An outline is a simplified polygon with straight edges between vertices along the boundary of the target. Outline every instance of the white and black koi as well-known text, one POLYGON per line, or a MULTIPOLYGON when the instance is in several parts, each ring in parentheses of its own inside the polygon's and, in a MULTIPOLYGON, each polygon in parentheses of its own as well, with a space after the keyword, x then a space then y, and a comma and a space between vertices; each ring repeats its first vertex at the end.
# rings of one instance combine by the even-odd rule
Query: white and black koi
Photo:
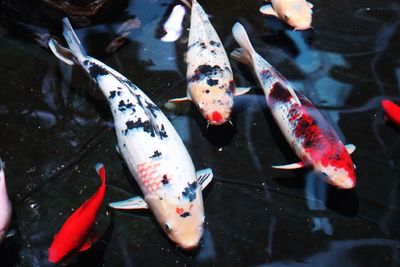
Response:
POLYGON ((249 40, 245 30, 241 24, 236 23, 232 30, 235 39, 241 47, 232 52, 232 57, 241 62, 251 65, 265 94, 266 100, 272 114, 286 139, 296 154, 301 160, 301 162, 282 166, 275 166, 276 168, 287 169, 291 169, 300 168, 306 166, 310 167, 324 180, 330 184, 340 188, 347 189, 353 188, 356 183, 356 178, 353 163, 349 154, 353 152, 355 148, 353 145, 344 146, 333 129, 316 108, 305 96, 294 88, 288 81, 254 50, 249 40))
POLYGON ((68 64, 76 63, 82 66, 99 87, 108 101, 113 115, 119 150, 133 176, 139 185, 144 195, 144 199, 136 197, 121 202, 111 203, 111 207, 123 209, 135 209, 150 208, 163 229, 170 239, 184 249, 196 248, 203 233, 204 215, 203 203, 201 190, 213 178, 210 168, 196 173, 200 178, 206 174, 210 174, 208 180, 201 184, 198 179, 191 159, 180 137, 170 122, 158 107, 135 85, 119 73, 98 60, 86 55, 68 20, 64 18, 64 36, 67 41, 69 49, 62 47, 53 40, 50 40, 49 45, 55 55, 68 64))
POLYGON ((172 102, 189 101, 193 101, 205 119, 212 125, 219 125, 228 121, 230 117, 233 105, 233 99, 234 95, 240 95, 247 92, 249 88, 238 89, 235 85, 232 70, 225 50, 219 37, 208 18, 207 14, 196 0, 192 0, 190 29, 186 59, 187 63, 187 69, 186 76, 188 84, 187 87, 187 97, 169 100, 172 102))

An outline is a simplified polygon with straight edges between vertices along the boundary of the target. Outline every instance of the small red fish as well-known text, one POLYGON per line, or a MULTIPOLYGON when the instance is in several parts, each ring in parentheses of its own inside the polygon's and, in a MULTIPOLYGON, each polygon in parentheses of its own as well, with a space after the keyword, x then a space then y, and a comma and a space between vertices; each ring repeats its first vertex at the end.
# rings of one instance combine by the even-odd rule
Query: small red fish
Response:
POLYGON ((396 104, 389 100, 382 100, 381 104, 386 114, 385 115, 385 119, 389 119, 394 122, 398 125, 400 125, 400 106, 396 105, 396 104))
POLYGON ((101 179, 101 185, 95 194, 91 198, 87 200, 66 220, 61 229, 56 235, 48 251, 49 255, 48 260, 53 263, 57 263, 74 253, 80 251, 84 251, 90 248, 92 244, 96 241, 91 238, 91 230, 96 219, 96 216, 102 204, 104 197, 106 188, 105 177, 105 169, 102 163, 98 163, 96 166, 96 170, 101 179))

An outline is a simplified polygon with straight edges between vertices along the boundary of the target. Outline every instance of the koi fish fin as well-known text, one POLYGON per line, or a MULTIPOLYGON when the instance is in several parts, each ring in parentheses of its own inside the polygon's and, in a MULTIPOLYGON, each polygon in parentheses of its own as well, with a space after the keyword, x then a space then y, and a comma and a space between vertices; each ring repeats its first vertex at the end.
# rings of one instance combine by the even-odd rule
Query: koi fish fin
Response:
POLYGON ((202 186, 201 187, 203 191, 210 182, 211 182, 213 177, 213 173, 211 168, 205 168, 207 169, 203 169, 196 172, 197 179, 198 183, 202 186))
POLYGON ((262 13, 266 15, 270 15, 278 17, 278 15, 271 5, 267 4, 269 5, 264 5, 258 10, 262 13))
POLYGON ((105 172, 105 168, 103 164, 101 163, 97 163, 95 167, 96 171, 100 177, 103 183, 105 182, 105 178, 106 176, 105 172))
POLYGON ((299 169, 304 167, 304 163, 302 162, 297 162, 299 163, 295 163, 284 165, 274 165, 270 167, 277 169, 290 170, 295 169, 299 169))
POLYGON ((9 229, 6 235, 6 238, 9 238, 15 235, 16 233, 16 231, 12 229, 10 231, 9 229))
POLYGON ((242 25, 240 23, 236 22, 233 27, 232 29, 232 33, 236 41, 240 46, 242 48, 238 48, 231 52, 231 57, 236 60, 245 64, 252 65, 253 61, 253 55, 256 54, 256 53, 250 41, 246 31, 242 25))
POLYGON ((115 147, 116 150, 118 154, 121 154, 120 149, 118 143, 115 147))
POLYGON ((310 8, 312 9, 314 5, 312 3, 308 2, 307 2, 310 8))
MULTIPOLYGON (((182 3, 189 9, 193 8, 192 7, 192 4, 187 0, 181 0, 182 3)), ((193 4, 195 1, 196 0, 193 0, 193 4)))
POLYGON ((67 17, 66 16, 63 20, 63 33, 64 37, 67 42, 70 49, 75 56, 75 57, 80 58, 86 58, 87 56, 85 51, 81 44, 80 40, 79 40, 74 31, 67 17))
POLYGON ((352 144, 348 144, 346 145, 345 146, 345 147, 348 153, 351 154, 355 151, 356 147, 356 146, 352 144))
POLYGON ((249 91, 250 91, 252 87, 236 87, 235 94, 233 95, 238 96, 245 94, 249 91))
POLYGON ((191 101, 191 98, 187 96, 187 97, 178 98, 172 99, 171 98, 168 102, 176 103, 188 101, 191 101))
POLYGON ((93 233, 91 233, 88 238, 85 242, 81 247, 79 250, 79 252, 82 252, 87 250, 92 247, 93 244, 99 240, 99 236, 93 233))
POLYGON ((50 39, 48 43, 48 45, 50 49, 56 57, 63 61, 65 63, 69 65, 74 65, 74 56, 71 50, 68 49, 60 45, 56 40, 52 39, 50 39))
POLYGON ((144 199, 139 196, 136 196, 122 201, 109 203, 109 206, 115 209, 148 209, 148 206, 144 199))

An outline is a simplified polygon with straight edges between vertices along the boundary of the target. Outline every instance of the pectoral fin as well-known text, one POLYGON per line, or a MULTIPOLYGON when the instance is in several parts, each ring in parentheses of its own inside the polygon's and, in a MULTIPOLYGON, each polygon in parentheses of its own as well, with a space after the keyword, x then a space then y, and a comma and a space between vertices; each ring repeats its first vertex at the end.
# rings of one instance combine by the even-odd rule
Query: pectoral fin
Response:
POLYGON ((346 145, 345 146, 345 147, 348 153, 351 154, 355 151, 356 147, 356 146, 352 144, 348 144, 346 145))
POLYGON ((8 230, 7 235, 6 233, 6 238, 9 238, 15 235, 16 233, 16 231, 12 229, 13 230, 8 230))
POLYGON ((270 15, 278 17, 278 15, 273 8, 272 5, 264 5, 258 10, 262 13, 266 15, 270 15))
POLYGON ((275 165, 271 166, 272 168, 279 169, 290 170, 295 169, 299 169, 304 167, 304 163, 302 162, 297 162, 299 163, 295 163, 284 165, 275 165))
POLYGON ((197 180, 198 182, 201 186, 202 190, 212 181, 213 175, 212 169, 208 168, 206 169, 200 170, 196 172, 197 180))
POLYGON ((239 96, 244 94, 248 92, 251 88, 252 87, 236 87, 235 94, 234 94, 235 96, 239 96))
POLYGON ((48 45, 50 49, 54 54, 57 57, 64 62, 69 65, 74 65, 74 56, 71 50, 68 49, 58 44, 58 42, 53 39, 50 39, 48 43, 48 45))
POLYGON ((313 4, 309 2, 307 2, 310 8, 312 9, 313 8, 313 4))
POLYGON ((137 196, 122 201, 109 203, 109 206, 115 209, 148 209, 148 206, 146 202, 141 197, 137 196))
POLYGON ((180 98, 171 99, 167 102, 171 102, 175 103, 180 102, 190 101, 192 100, 188 97, 184 97, 180 98))

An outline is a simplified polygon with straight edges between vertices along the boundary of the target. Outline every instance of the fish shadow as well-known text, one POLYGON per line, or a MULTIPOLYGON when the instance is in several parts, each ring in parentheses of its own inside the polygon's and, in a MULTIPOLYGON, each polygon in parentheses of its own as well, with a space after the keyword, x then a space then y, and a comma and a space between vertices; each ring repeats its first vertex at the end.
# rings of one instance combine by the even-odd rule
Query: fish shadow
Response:
POLYGON ((106 254, 109 243, 110 244, 112 236, 115 226, 115 220, 116 216, 115 212, 112 208, 108 208, 108 212, 110 212, 110 221, 106 229, 97 242, 88 250, 78 254, 76 262, 73 266, 104 266, 104 255, 106 254))
POLYGON ((234 137, 237 132, 236 124, 237 118, 236 114, 232 113, 230 120, 232 121, 232 125, 228 122, 218 126, 214 125, 209 125, 207 128, 207 121, 205 120, 197 109, 196 110, 192 109, 189 116, 193 117, 197 123, 200 130, 202 136, 207 139, 210 143, 217 147, 224 147, 230 144, 234 137))
POLYGON ((327 194, 327 198, 325 202, 327 208, 331 209, 340 214, 347 217, 354 217, 358 215, 359 209, 359 199, 354 189, 349 190, 339 189, 329 185, 327 194))

